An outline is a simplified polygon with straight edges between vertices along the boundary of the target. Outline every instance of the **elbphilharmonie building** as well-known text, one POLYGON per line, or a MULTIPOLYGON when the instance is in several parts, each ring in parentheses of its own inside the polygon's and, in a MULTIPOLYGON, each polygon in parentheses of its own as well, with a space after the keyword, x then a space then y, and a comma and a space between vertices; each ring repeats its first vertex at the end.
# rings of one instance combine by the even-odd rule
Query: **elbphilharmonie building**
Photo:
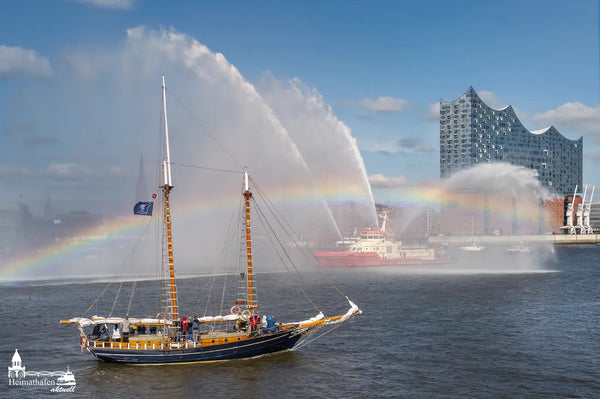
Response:
POLYGON ((445 178, 459 170, 472 167, 482 163, 503 162, 526 167, 537 171, 537 177, 541 184, 552 192, 563 195, 573 192, 576 185, 582 188, 583 160, 582 136, 576 140, 570 140, 565 137, 553 126, 537 131, 530 131, 523 126, 510 105, 500 109, 493 109, 483 102, 471 86, 467 91, 457 99, 453 101, 440 100, 440 177, 445 178))

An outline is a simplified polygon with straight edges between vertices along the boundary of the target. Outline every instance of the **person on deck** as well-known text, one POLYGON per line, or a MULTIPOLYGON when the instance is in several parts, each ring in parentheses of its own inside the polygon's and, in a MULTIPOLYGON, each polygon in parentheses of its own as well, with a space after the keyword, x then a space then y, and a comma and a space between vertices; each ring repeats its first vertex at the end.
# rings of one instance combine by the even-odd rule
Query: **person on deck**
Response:
POLYGON ((261 321, 261 328, 266 328, 267 326, 267 316, 265 315, 263 315, 261 321))
POLYGON ((187 326, 188 324, 187 331, 187 338, 188 340, 192 340, 193 338, 192 331, 193 331, 192 327, 193 317, 191 316, 189 316, 187 320, 187 326))
POLYGON ((178 343, 181 339, 182 327, 182 322, 178 320, 174 320, 173 323, 174 328, 175 326, 177 336, 176 337, 175 339, 178 343))
POLYGON ((109 341, 110 338, 107 330, 107 326, 105 325, 104 325, 100 328, 99 332, 99 336, 98 341, 109 341))
POLYGON ((250 324, 251 332, 255 332, 257 329, 259 322, 259 316, 257 315, 252 315, 250 318, 250 324))
POLYGON ((181 328, 183 339, 186 339, 187 335, 187 332, 189 324, 185 315, 184 317, 183 315, 181 323, 181 328))
POLYGON ((198 320, 197 316, 195 316, 192 323, 193 339, 195 341, 199 340, 198 339, 200 325, 200 321, 198 320))
POLYGON ((127 316, 125 318, 122 323, 123 338, 123 342, 128 342, 129 340, 130 330, 131 324, 127 316))
POLYGON ((278 329, 276 325, 276 320, 274 316, 269 316, 267 319, 267 327, 268 331, 273 332, 277 331, 278 329))
POLYGON ((121 337, 121 335, 119 329, 119 325, 115 323, 112 335, 112 337, 111 337, 113 341, 120 341, 121 337))
POLYGON ((88 337, 93 340, 99 338, 101 334, 100 333, 101 326, 98 324, 96 324, 93 329, 93 333, 88 337))

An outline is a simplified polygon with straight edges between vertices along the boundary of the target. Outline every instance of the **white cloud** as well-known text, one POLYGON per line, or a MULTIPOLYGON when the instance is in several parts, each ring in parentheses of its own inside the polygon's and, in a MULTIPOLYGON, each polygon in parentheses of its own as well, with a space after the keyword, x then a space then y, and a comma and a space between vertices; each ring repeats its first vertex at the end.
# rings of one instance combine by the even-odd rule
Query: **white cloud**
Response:
POLYGON ((477 93, 482 100, 490 107, 495 109, 499 109, 503 108, 508 104, 504 104, 500 99, 494 92, 490 91, 482 90, 483 91, 478 91, 477 93))
POLYGON ((406 179, 404 176, 392 177, 388 177, 381 174, 375 174, 369 176, 369 181, 372 187, 377 188, 393 188, 402 186, 406 185, 406 179))
POLYGON ((428 111, 429 112, 424 115, 423 114, 423 119, 430 121, 439 121, 440 111, 440 106, 439 102, 432 104, 428 104, 428 111))
POLYGON ((394 154, 424 153, 431 153, 439 151, 434 147, 424 143, 420 137, 405 137, 389 142, 374 142, 370 144, 366 144, 361 147, 364 151, 377 152, 389 155, 394 154))
POLYGON ((0 178, 13 178, 17 177, 22 180, 26 179, 31 180, 58 181, 90 179, 96 182, 104 178, 110 178, 128 176, 127 172, 122 167, 116 166, 112 166, 103 171, 96 170, 92 170, 88 167, 77 163, 64 163, 56 162, 43 167, 35 167, 3 164, 5 165, 0 165, 0 178))
POLYGON ((45 57, 39 55, 35 50, 18 47, 12 47, 0 45, 0 78, 4 78, 22 74, 28 75, 41 78, 48 78, 52 77, 53 73, 49 60, 45 57))
POLYGON ((385 112, 390 113, 399 112, 410 103, 406 100, 400 99, 396 99, 391 97, 380 97, 374 100, 369 98, 363 98, 359 103, 362 107, 375 112, 385 112))
POLYGON ((57 179, 77 179, 89 175, 89 170, 83 166, 73 163, 55 163, 49 165, 47 169, 44 173, 47 175, 46 177, 57 179))
POLYGON ((558 125, 559 129, 574 130, 587 133, 596 134, 600 140, 600 105, 592 107, 576 102, 569 102, 559 106, 555 109, 542 113, 533 114, 532 120, 537 123, 548 125, 558 125))
POLYGON ((104 56, 101 51, 98 51, 93 54, 73 53, 69 53, 64 56, 68 64, 80 76, 89 79, 97 78, 110 69, 111 61, 108 57, 104 56))
POLYGON ((71 0, 79 3, 83 3, 90 4, 94 6, 103 8, 120 9, 131 9, 136 1, 134 0, 71 0))

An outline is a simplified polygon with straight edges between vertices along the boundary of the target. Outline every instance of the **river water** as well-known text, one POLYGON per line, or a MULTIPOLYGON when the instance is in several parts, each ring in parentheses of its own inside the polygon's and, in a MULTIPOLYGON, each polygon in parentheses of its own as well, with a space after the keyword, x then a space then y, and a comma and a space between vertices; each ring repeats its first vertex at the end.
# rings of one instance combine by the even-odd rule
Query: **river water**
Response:
MULTIPOLYGON (((502 258, 506 266, 487 269, 489 255, 478 254, 464 265, 446 265, 435 268, 388 267, 368 269, 332 270, 326 275, 365 312, 298 350, 251 359, 205 364, 158 366, 131 366, 100 363, 90 354, 81 354, 77 329, 73 326, 59 324, 59 320, 80 315, 107 285, 102 282, 46 282, 5 284, 1 286, 1 308, 0 356, 8 367, 16 348, 28 370, 71 370, 77 379, 74 393, 51 393, 51 386, 13 386, 5 376, 0 392, 0 397, 98 397, 102 398, 147 397, 266 398, 270 397, 347 398, 598 398, 600 392, 600 246, 557 247, 554 255, 535 267, 514 268, 525 255, 502 258)), ((280 309, 293 309, 289 314, 278 310, 279 321, 297 321, 299 317, 315 315, 314 309, 305 309, 287 295, 288 284, 284 274, 263 274, 257 279, 274 288, 258 291, 262 302, 275 302, 280 309)), ((191 296, 206 286, 206 278, 189 278, 179 282, 179 297, 191 296)), ((136 284, 136 296, 151 298, 157 282, 145 281, 136 284)), ((341 307, 334 310, 344 312, 347 303, 330 287, 320 302, 339 302, 341 307)), ((317 275, 304 279, 309 291, 327 289, 328 285, 317 275)), ((181 303, 182 309, 195 309, 197 294, 194 300, 181 303)), ((150 304, 142 300, 137 305, 143 313, 150 304)))

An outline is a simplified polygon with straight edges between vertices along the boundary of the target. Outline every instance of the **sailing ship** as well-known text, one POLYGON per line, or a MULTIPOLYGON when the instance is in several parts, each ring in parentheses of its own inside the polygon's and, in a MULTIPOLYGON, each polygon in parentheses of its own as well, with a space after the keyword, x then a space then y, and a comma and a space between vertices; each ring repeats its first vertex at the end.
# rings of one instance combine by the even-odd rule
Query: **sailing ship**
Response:
POLYGON ((468 252, 477 252, 482 251, 485 247, 479 245, 475 242, 474 229, 474 218, 472 218, 471 240, 471 245, 469 245, 460 247, 461 250, 468 252))
POLYGON ((387 213, 384 213, 381 229, 363 229, 357 241, 349 245, 346 251, 319 251, 314 254, 321 267, 333 267, 337 266, 348 267, 358 266, 411 265, 452 263, 452 259, 446 256, 444 248, 435 249, 426 246, 409 248, 405 246, 399 241, 390 241, 386 237, 387 213))
POLYGON ((155 318, 115 317, 78 317, 60 321, 62 324, 76 324, 80 334, 82 352, 85 350, 103 361, 131 364, 156 364, 197 363, 255 357, 270 353, 296 349, 309 336, 325 326, 341 323, 362 312, 351 300, 346 297, 350 307, 346 313, 327 317, 321 311, 315 316, 299 322, 285 322, 275 323, 274 319, 268 318, 266 326, 259 322, 259 304, 255 294, 255 279, 250 218, 252 194, 247 170, 243 170, 243 226, 245 269, 244 273, 245 291, 244 299, 234 301, 229 314, 213 316, 195 317, 191 323, 180 315, 173 254, 170 197, 172 189, 165 79, 163 74, 162 89, 162 109, 164 126, 165 158, 163 162, 162 202, 163 232, 166 269, 169 273, 164 280, 168 297, 166 305, 155 318), (191 337, 181 331, 186 322, 194 332, 191 337), (109 335, 107 328, 118 332, 122 329, 122 333, 109 335), (196 328, 197 325, 210 328, 196 328), (134 327, 136 334, 130 334, 134 327), (90 334, 86 329, 94 329, 90 334))

